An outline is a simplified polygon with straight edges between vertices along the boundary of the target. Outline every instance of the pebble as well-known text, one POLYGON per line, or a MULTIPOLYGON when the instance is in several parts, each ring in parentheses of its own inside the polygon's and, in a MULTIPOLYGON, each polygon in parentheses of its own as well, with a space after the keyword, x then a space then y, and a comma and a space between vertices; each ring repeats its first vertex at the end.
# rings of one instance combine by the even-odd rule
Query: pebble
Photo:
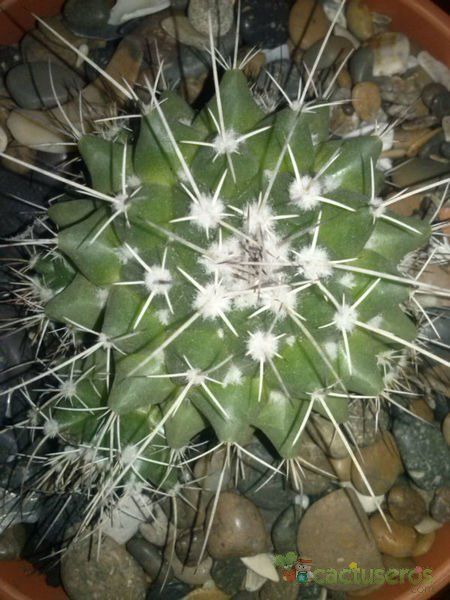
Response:
POLYGON ((345 66, 340 72, 337 78, 337 83, 340 88, 351 89, 352 85, 352 80, 349 71, 345 66))
POLYGON ((434 415, 432 410, 424 399, 415 399, 410 402, 409 408, 411 412, 425 420, 431 423, 434 421, 434 415))
POLYGON ((344 457, 346 458, 338 459, 330 458, 330 462, 339 480, 343 482, 347 482, 350 481, 351 477, 352 460, 350 456, 344 457))
POLYGON ((370 526, 380 552, 396 557, 405 557, 410 556, 417 540, 417 533, 414 528, 397 522, 387 514, 386 519, 389 524, 390 528, 389 530, 381 514, 377 513, 370 518, 370 526))
POLYGON ((111 5, 110 0, 69 0, 65 4, 63 12, 66 24, 73 33, 89 38, 89 37, 105 39, 110 39, 117 36, 117 31, 115 27, 108 24, 108 20, 110 15, 111 5))
POLYGON ((197 31, 191 24, 186 16, 176 14, 166 18, 161 21, 161 26, 163 30, 180 43, 201 50, 208 46, 209 38, 205 35, 197 31))
POLYGON ((416 531, 421 534, 427 534, 437 530, 441 528, 443 524, 435 520, 429 516, 425 516, 420 523, 415 526, 416 531))
POLYGON ((89 537, 71 545, 61 558, 61 576, 64 588, 71 600, 115 600, 119 598, 126 600, 142 600, 146 599, 147 577, 142 569, 127 552, 125 548, 106 536, 102 536, 101 543, 101 550, 97 556, 96 552, 91 553, 92 545, 96 549, 97 539, 93 539, 89 537))
POLYGON ((248 45, 267 49, 274 48, 283 44, 287 41, 289 34, 288 24, 289 16, 289 8, 288 3, 284 0, 241 0, 241 18, 240 29, 243 42, 248 45))
POLYGON ((18 523, 9 527, 0 534, 0 561, 5 560, 15 560, 19 558, 26 541, 26 530, 22 524, 18 523))
POLYGON ((433 82, 426 85, 423 89, 421 95, 422 100, 427 107, 431 109, 432 103, 433 101, 438 95, 447 91, 445 87, 439 83, 433 82))
POLYGON ((259 600, 296 600, 299 593, 299 584, 295 582, 290 583, 281 581, 279 582, 267 581, 262 587, 259 592, 259 600))
POLYGON ((352 91, 352 103, 355 110, 362 121, 371 121, 375 120, 381 108, 381 96, 378 86, 372 82, 362 82, 355 85, 352 91))
POLYGON ((417 486, 427 489, 435 489, 450 484, 450 449, 439 429, 430 424, 422 422, 407 415, 403 415, 394 422, 393 431, 403 462, 408 473, 417 486))
POLYGON ((172 554, 169 546, 166 546, 165 551, 165 557, 173 571, 174 576, 181 581, 190 585, 202 585, 210 580, 211 576, 210 572, 213 564, 212 558, 208 556, 203 559, 201 563, 195 566, 186 566, 181 563, 176 554, 172 554))
POLYGON ((389 511, 394 519, 399 523, 406 525, 414 526, 418 524, 426 514, 427 510, 426 503, 420 494, 412 488, 403 484, 395 485, 391 488, 387 497, 387 503, 389 511))
POLYGON ((279 581, 279 575, 273 563, 273 556, 268 553, 262 553, 258 555, 246 557, 241 557, 241 560, 246 567, 262 578, 277 582, 279 581))
POLYGON ((146 596, 146 600, 183 600, 192 589, 188 584, 175 580, 169 580, 169 581, 156 584, 151 586, 146 596))
POLYGON ((195 566, 200 558, 205 538, 202 528, 191 530, 187 530, 177 538, 176 545, 176 554, 182 563, 188 566, 195 566))
POLYGON ((229 596, 223 592, 216 588, 208 588, 199 588, 194 590, 184 597, 184 600, 229 600, 229 596))
POLYGON ((6 80, 6 84, 11 95, 18 106, 28 109, 52 108, 59 103, 63 104, 83 87, 83 80, 75 73, 63 65, 38 62, 18 65, 9 71, 6 80))
POLYGON ((406 156, 412 158, 421 152, 424 146, 438 134, 440 130, 424 128, 420 128, 410 130, 402 128, 396 128, 394 136, 394 151, 398 153, 398 157, 406 156))
POLYGON ((439 94, 434 97, 431 103, 430 109, 432 114, 439 120, 441 120, 445 117, 450 115, 450 92, 446 91, 439 94))
POLYGON ((39 115, 35 112, 31 112, 24 110, 16 110, 11 113, 8 119, 7 124, 9 131, 16 141, 20 144, 39 151, 59 154, 64 148, 64 144, 70 140, 59 131, 57 126, 46 113, 39 115))
POLYGON ((417 563, 410 557, 394 557, 386 554, 382 554, 383 564, 386 569, 414 569, 417 563))
POLYGON ((346 11, 347 23, 349 30, 361 41, 365 41, 371 38, 374 34, 374 30, 371 12, 366 4, 360 0, 351 0, 347 5, 346 11))
POLYGON ((226 456, 226 450, 222 448, 200 458, 200 459, 195 462, 194 469, 194 477, 198 485, 204 490, 214 492, 218 489, 218 485, 221 479, 222 479, 221 489, 226 489, 230 481, 231 477, 230 466, 228 465, 225 467, 223 477, 222 472, 226 456))
MULTIPOLYGON (((253 593, 253 596, 255 596, 255 592, 259 591, 266 581, 266 578, 260 576, 256 573, 250 569, 247 569, 244 583, 245 593, 253 593)), ((233 598, 234 599, 236 598, 236 594, 233 598)))
POLYGON ((380 431, 386 430, 389 425, 389 414, 384 405, 377 407, 375 403, 353 399, 349 404, 348 426, 350 426, 352 437, 359 448, 371 445, 377 440, 380 431))
POLYGON ((164 579, 167 571, 167 565, 163 568, 163 558, 162 554, 157 547, 149 543, 142 537, 138 535, 129 540, 126 546, 127 550, 140 565, 153 581, 164 579))
POLYGON ((227 559, 214 561, 214 562, 211 572, 211 576, 218 588, 228 595, 232 595, 238 592, 242 588, 246 573, 246 568, 239 557, 232 557, 227 559))
MULTIPOLYGON (((397 478, 403 471, 403 467, 395 441, 392 435, 386 430, 373 445, 362 448, 357 459, 375 495, 381 495, 387 492, 391 487, 397 478)), ((355 464, 352 464, 351 476, 352 482, 357 490, 363 494, 368 494, 369 492, 355 464)))
POLYGON ((348 451, 341 437, 337 432, 333 424, 327 419, 318 415, 312 415, 308 423, 308 433, 314 441, 329 457, 337 459, 348 457, 348 451))
MULTIPOLYGON (((325 69, 330 67, 335 63, 337 64, 346 59, 352 50, 352 45, 346 38, 339 36, 331 36, 329 39, 325 49, 322 53, 317 66, 318 69, 325 69)), ((315 63, 317 56, 321 52, 322 40, 319 40, 306 51, 303 57, 304 64, 311 70, 315 63)))
POLYGON ((437 521, 441 523, 450 522, 450 487, 443 487, 436 490, 436 491, 430 506, 430 513, 433 518, 437 521))
POLYGON ((170 0, 118 0, 112 8, 109 14, 108 23, 116 26, 121 25, 132 19, 139 18, 161 11, 170 6, 170 0))
POLYGON ((389 76, 405 72, 407 67, 410 50, 410 44, 408 39, 404 34, 393 32, 386 32, 373 37, 369 43, 374 53, 373 75, 376 77, 389 76))
POLYGON ((314 44, 325 37, 328 31, 330 24, 320 3, 315 0, 298 0, 291 9, 289 17, 289 32, 290 38, 295 47, 305 51, 314 44))
POLYGON ((426 71, 433 81, 443 84, 447 90, 450 89, 450 71, 448 67, 441 62, 434 58, 431 54, 426 51, 422 51, 417 55, 417 59, 420 66, 426 71))
POLYGON ((221 37, 229 32, 233 24, 234 14, 233 3, 229 0, 190 0, 188 6, 188 11, 187 13, 189 21, 193 28, 204 35, 209 37, 210 25, 211 24, 213 35, 221 37))
POLYGON ((293 488, 302 493, 314 495, 321 494, 331 489, 334 481, 334 474, 332 466, 325 454, 306 432, 302 432, 302 443, 300 447, 298 458, 302 467, 302 472, 290 470, 290 482, 293 488), (301 484, 296 483, 299 478, 301 484))
MULTIPOLYGON (((370 531, 368 518, 360 506, 352 490, 341 489, 333 492, 321 498, 311 505, 300 522, 297 541, 298 547, 301 555, 311 558, 316 568, 330 568, 341 569, 354 560, 360 568, 382 568, 382 560, 370 531)), ((354 585, 334 584, 326 587, 333 589, 344 590, 355 589, 354 585)))
POLYGON ((297 541, 296 538, 298 526, 303 513, 302 508, 296 504, 292 504, 285 509, 278 517, 272 527, 271 534, 272 541, 275 552, 279 554, 284 554, 290 551, 295 551, 297 541))
POLYGON ((411 551, 412 556, 421 556, 427 553, 431 548, 435 540, 436 535, 435 531, 425 534, 418 534, 416 543, 413 548, 412 553, 411 551))
POLYGON ((365 81, 369 81, 373 79, 373 72, 375 57, 373 50, 367 46, 362 46, 356 50, 349 60, 349 71, 354 84, 365 81))
POLYGON ((450 412, 445 418, 442 424, 442 431, 444 438, 449 446, 450 444, 450 412))
MULTIPOLYGON (((254 555, 267 551, 269 542, 262 517, 258 509, 250 500, 232 492, 222 492, 219 497, 211 529, 207 548, 210 555, 217 560, 228 558, 254 555)), ((208 524, 211 517, 212 505, 212 500, 208 509, 208 524)))

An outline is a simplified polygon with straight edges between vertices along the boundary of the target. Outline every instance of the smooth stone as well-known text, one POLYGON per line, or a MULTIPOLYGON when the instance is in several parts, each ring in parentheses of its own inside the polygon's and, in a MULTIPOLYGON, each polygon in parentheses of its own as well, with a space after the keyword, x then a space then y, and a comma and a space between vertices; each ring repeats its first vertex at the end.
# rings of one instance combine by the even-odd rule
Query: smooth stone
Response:
POLYGON ((445 142, 450 142, 450 116, 447 116, 442 119, 442 126, 444 133, 445 142))
POLYGON ((84 84, 83 80, 75 73, 68 68, 58 64, 51 64, 39 62, 19 65, 9 71, 6 80, 6 84, 11 95, 19 107, 29 109, 52 108, 59 103, 63 104, 71 97, 75 96, 84 84))
MULTIPOLYGON (((97 65, 104 70, 106 69, 114 54, 116 49, 116 42, 108 42, 104 47, 94 48, 89 54, 89 59, 93 61, 97 65)), ((91 82, 96 80, 99 74, 97 70, 90 63, 84 62, 84 73, 87 80, 91 82)))
POLYGON ((191 25, 199 32, 209 37, 211 23, 212 32, 214 36, 222 36, 227 34, 232 28, 234 19, 234 10, 232 0, 189 0, 187 16, 191 25))
POLYGON ((345 66, 340 72, 337 78, 337 83, 340 88, 351 89, 352 85, 352 81, 351 76, 349 71, 345 66))
POLYGON ((414 569, 416 565, 416 561, 415 561, 410 557, 394 557, 387 554, 382 554, 383 564, 386 569, 414 569))
POLYGON ((417 540, 417 533, 414 528, 397 522, 389 515, 385 515, 390 527, 390 531, 380 513, 377 513, 370 518, 370 525, 379 550, 383 553, 396 557, 405 557, 410 556, 417 540))
POLYGON ((258 459, 276 467, 278 463, 274 457, 259 440, 256 439, 245 446, 246 451, 255 456, 255 460, 247 454, 243 455, 241 459, 245 465, 243 475, 238 482, 238 490, 253 502, 260 508, 275 511, 281 511, 293 501, 295 497, 295 492, 288 487, 288 483, 285 476, 272 470, 257 460, 258 459))
MULTIPOLYGON (((447 176, 448 172, 448 165, 429 159, 416 158, 397 168, 394 172, 392 178, 393 182, 400 188, 408 187, 415 184, 421 183, 425 180, 431 179, 435 177, 447 176)), ((432 300, 433 304, 428 304, 428 306, 436 306, 437 299, 433 295, 432 300)), ((442 286, 442 281, 436 281, 435 285, 442 286)))
POLYGON ((157 547, 149 543, 142 536, 134 536, 126 545, 126 549, 133 557, 150 577, 152 581, 163 580, 166 575, 167 569, 167 565, 163 566, 163 558, 162 554, 157 547))
POLYGON ((450 159, 450 142, 445 142, 447 141, 443 142, 442 143, 440 147, 440 153, 444 158, 449 159, 450 159))
POLYGON ((430 513, 433 518, 437 521, 441 523, 450 522, 450 487, 443 487, 436 490, 436 491, 430 506, 430 513))
POLYGON ((436 535, 435 531, 425 534, 420 534, 417 536, 417 540, 415 545, 412 551, 412 556, 421 556, 425 554, 430 550, 434 543, 436 535))
POLYGON ((169 7, 172 2, 169 0, 118 0, 109 12, 108 24, 115 26, 118 26, 123 24, 130 20, 139 18, 159 12, 169 7))
POLYGON ((70 545, 61 558, 61 576, 64 588, 71 600, 116 600, 120 598, 126 600, 142 600, 146 599, 147 577, 142 569, 126 550, 124 546, 118 544, 106 536, 101 537, 101 552, 91 552, 93 543, 95 549, 97 540, 89 537, 70 545))
POLYGON ((439 95, 446 92, 447 90, 444 85, 439 83, 433 82, 426 85, 422 90, 421 96, 422 100, 427 107, 431 109, 432 103, 435 98, 439 95))
POLYGON ((289 3, 284 0, 241 0, 241 15, 240 30, 243 42, 248 45, 267 49, 274 48, 283 44, 287 41, 289 34, 288 24, 289 16, 289 3))
POLYGON ((209 41, 208 36, 197 31, 191 24, 186 16, 177 14, 166 18, 161 21, 161 26, 164 31, 180 43, 195 48, 199 50, 203 50, 208 47, 209 41))
MULTIPOLYGON (((345 60, 353 50, 351 43, 346 38, 339 36, 331 36, 317 64, 317 69, 326 69, 330 67, 335 63, 338 64, 345 60)), ((322 46, 323 40, 320 40, 312 45, 305 53, 303 59, 304 64, 311 70, 312 69, 319 54, 322 50, 322 46)))
POLYGON ((152 519, 145 523, 141 523, 139 526, 139 532, 146 540, 157 547, 161 547, 165 546, 174 534, 174 529, 172 525, 170 525, 168 519, 160 505, 155 505, 153 511, 152 519))
POLYGON ((151 586, 146 596, 146 600, 183 600, 188 595, 192 588, 192 587, 183 582, 175 580, 170 580, 170 581, 158 583, 151 586))
POLYGON ((177 495, 175 500, 176 504, 176 516, 172 500, 167 499, 167 501, 162 503, 162 507, 169 518, 174 524, 176 519, 177 528, 181 530, 201 527, 205 521, 206 509, 209 501, 211 497, 211 493, 203 490, 192 487, 184 488, 182 495, 177 495))
POLYGON ((229 596, 217 588, 212 588, 206 587, 204 588, 199 588, 194 590, 184 597, 184 600, 229 600, 229 596))
POLYGON ((80 36, 107 39, 111 39, 118 36, 116 27, 108 24, 108 21, 112 5, 110 0, 68 0, 65 4, 63 13, 67 27, 76 34, 80 36))
POLYGON ((423 518, 426 514, 427 510, 426 503, 420 494, 412 488, 402 483, 391 488, 387 497, 387 503, 389 511, 394 519, 399 523, 406 525, 413 526, 417 525, 423 518))
POLYGON ((349 60, 349 71, 354 84, 365 81, 369 81, 373 79, 373 71, 375 58, 373 50, 369 47, 365 46, 357 49, 349 60))
POLYGON ((431 113, 435 116, 440 120, 449 115, 450 115, 450 91, 446 91, 436 96, 433 100, 430 107, 431 113))
POLYGON ((138 492, 123 494, 115 505, 111 509, 106 511, 99 525, 99 530, 120 544, 124 544, 130 540, 137 532, 140 524, 150 518, 152 513, 152 501, 148 496, 138 492))
MULTIPOLYGON (((302 556, 310 558, 315 568, 334 568, 338 570, 344 568, 351 562, 356 562, 360 568, 382 568, 382 561, 374 539, 371 533, 368 519, 352 490, 339 489, 321 498, 310 506, 301 521, 298 531, 297 545, 302 556)), ((343 590, 356 589, 355 585, 334 584, 327 586, 332 589, 343 590)))
POLYGON ((176 554, 182 563, 188 566, 194 566, 197 564, 202 552, 203 545, 205 538, 202 528, 193 530, 189 530, 177 537, 176 546, 176 554))
POLYGON ((436 489, 450 484, 450 450, 440 430, 432 424, 424 423, 412 417, 405 415, 395 421, 393 427, 393 431, 402 460, 409 475, 416 485, 425 489, 436 489))
POLYGON ((353 399, 349 404, 348 426, 350 426, 352 437, 359 448, 371 445, 379 438, 379 432, 388 429, 389 425, 389 413, 383 404, 377 408, 376 404, 370 402, 353 399))
POLYGON ((344 457, 346 458, 338 459, 330 458, 330 462, 339 480, 343 482, 347 482, 350 481, 351 477, 352 460, 350 456, 344 457))
MULTIPOLYGON (((403 467, 395 441, 392 435, 386 430, 374 444, 360 449, 361 454, 356 457, 375 495, 381 495, 387 492, 392 486, 399 474, 403 472, 403 467)), ((360 493, 365 494, 370 493, 360 473, 355 464, 352 464, 351 479, 355 487, 360 493)))
POLYGON ((303 513, 302 508, 296 504, 292 504, 285 509, 278 517, 272 527, 271 534, 272 541, 275 552, 279 554, 285 554, 296 549, 297 538, 297 531, 299 523, 303 513))
POLYGON ((257 589, 256 591, 242 590, 232 596, 232 600, 257 600, 259 599, 259 595, 257 589))
POLYGON ((304 431, 302 435, 302 441, 297 459, 301 462, 302 472, 298 471, 290 470, 290 482, 292 486, 297 492, 314 495, 322 494, 331 489, 332 489, 335 478, 332 466, 322 449, 316 444, 308 434, 304 431))
POLYGON ((445 439, 448 445, 450 445, 450 412, 445 418, 442 424, 442 432, 445 439))
POLYGON ((9 527, 0 534, 0 561, 5 560, 15 560, 19 558, 26 541, 26 530, 22 524, 17 524, 9 527))
POLYGON ((352 91, 352 103, 355 110, 362 121, 372 121, 376 119, 382 104, 380 92, 378 86, 372 82, 362 82, 355 85, 352 91))
POLYGON ((7 147, 9 142, 8 135, 7 131, 2 127, 0 125, 0 152, 4 152, 5 151, 7 147))
POLYGON ((415 530, 420 534, 427 534, 437 530, 441 528, 444 524, 435 520, 429 516, 425 516, 420 523, 415 526, 415 530))
POLYGON ((354 486, 346 485, 342 486, 347 488, 351 487, 355 493, 360 504, 366 514, 370 514, 374 512, 379 509, 382 505, 386 496, 384 495, 373 496, 361 494, 354 486))
POLYGON ((371 38, 374 33, 374 29, 371 12, 367 5, 360 0, 350 0, 346 8, 346 13, 348 29, 361 41, 365 41, 371 38))
MULTIPOLYGON (((27 163, 33 165, 35 162, 37 151, 21 144, 13 140, 8 145, 5 153, 13 158, 17 159, 23 163, 27 163)), ((17 163, 4 157, 1 157, 1 163, 3 167, 15 173, 22 175, 26 174, 30 171, 29 167, 23 164, 17 163)))
MULTIPOLYGON (((250 592, 254 593, 258 592, 267 580, 265 577, 262 577, 250 569, 247 569, 244 584, 245 592, 250 592)), ((237 596, 233 596, 234 599, 237 596)))
POLYGON ((241 557, 241 560, 246 567, 261 577, 275 582, 279 582, 279 576, 277 572, 273 563, 273 558, 271 554, 267 553, 263 553, 258 555, 246 557, 241 557))
POLYGON ((166 545, 165 552, 165 557, 168 562, 170 562, 170 566, 173 571, 174 576, 181 581, 193 586, 202 585, 211 579, 211 569, 214 561, 208 556, 203 559, 201 563, 195 566, 189 566, 183 565, 176 555, 171 553, 171 549, 166 545))
POLYGON ((246 64, 243 70, 244 74, 248 77, 252 79, 257 79, 266 63, 266 57, 264 53, 260 51, 255 54, 246 64))
POLYGON ((433 81, 443 84, 447 90, 450 89, 450 69, 446 65, 434 58, 431 54, 426 51, 422 51, 417 55, 417 59, 420 66, 426 71, 433 81))
POLYGON ((295 47, 302 50, 306 50, 325 37, 328 31, 330 24, 320 3, 315 0, 298 0, 291 8, 289 19, 289 35, 291 40, 295 47))
MULTIPOLYGON (((217 560, 234 557, 248 556, 263 553, 269 549, 269 542, 262 517, 257 507, 249 500, 233 492, 222 492, 219 496, 213 520, 207 547, 209 554, 217 560)), ((208 510, 207 520, 209 524, 212 515, 213 501, 211 501, 208 510)))
POLYGON ((211 576, 218 588, 228 595, 232 595, 238 592, 243 587, 243 583, 246 575, 246 568, 239 557, 232 557, 227 559, 214 561, 211 571, 211 576))
POLYGON ((369 44, 374 53, 374 60, 373 73, 375 77, 390 76, 403 73, 407 69, 408 59, 410 51, 410 44, 408 39, 404 34, 393 32, 388 32, 377 35, 371 38, 369 44))
POLYGON ((51 123, 45 112, 42 116, 35 112, 31 112, 26 110, 16 110, 11 113, 7 122, 8 129, 16 141, 20 144, 39 151, 60 154, 70 139, 59 131, 59 126, 56 122, 51 123))
POLYGON ((279 582, 267 581, 262 587, 259 592, 259 600, 296 600, 299 592, 299 584, 296 582, 289 583, 284 581, 279 582))
POLYGON ((311 415, 308 424, 308 433, 317 445, 331 458, 339 459, 348 457, 349 453, 341 437, 337 432, 332 422, 322 416, 316 415, 311 415))
POLYGON ((434 415, 432 410, 424 399, 415 399, 410 402, 409 408, 411 412, 425 420, 429 422, 434 422, 434 415))
POLYGON ((226 454, 226 450, 222 448, 200 458, 195 462, 194 469, 194 477, 198 486, 207 491, 215 492, 218 488, 220 481, 222 490, 227 488, 231 478, 231 470, 229 466, 225 466, 226 454))

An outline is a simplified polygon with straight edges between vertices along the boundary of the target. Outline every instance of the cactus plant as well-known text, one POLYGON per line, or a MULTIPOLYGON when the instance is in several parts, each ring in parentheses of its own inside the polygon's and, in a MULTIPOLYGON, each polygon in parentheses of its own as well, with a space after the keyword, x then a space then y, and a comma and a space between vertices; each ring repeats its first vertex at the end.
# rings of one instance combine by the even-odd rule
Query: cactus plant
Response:
POLYGON ((42 372, 8 389, 8 394, 52 376, 52 383, 38 403, 29 399, 31 409, 25 426, 43 433, 32 455, 38 457, 47 440, 57 440, 57 450, 46 457, 43 484, 52 476, 57 489, 80 491, 89 498, 84 525, 94 522, 101 508, 131 486, 168 494, 177 489, 185 449, 204 431, 210 439, 242 450, 256 430, 266 436, 282 459, 292 466, 301 448, 302 434, 312 411, 320 413, 336 426, 346 421, 349 399, 381 397, 411 354, 434 356, 417 338, 418 326, 411 309, 419 293, 445 292, 410 276, 405 261, 430 242, 431 224, 390 213, 390 205, 410 195, 407 191, 383 200, 380 196, 383 180, 377 166, 383 144, 376 135, 347 140, 329 139, 329 101, 310 97, 311 76, 295 101, 286 101, 279 109, 266 114, 255 100, 236 59, 219 80, 217 61, 213 60, 215 95, 197 114, 178 94, 148 85, 150 103, 144 104, 130 91, 129 100, 138 107, 141 117, 116 130, 115 138, 88 132, 77 144, 87 170, 85 183, 56 176, 67 184, 67 193, 49 207, 46 240, 30 238, 16 242, 39 249, 18 274, 27 285, 30 324, 39 326, 38 343, 55 333, 56 347, 42 372))

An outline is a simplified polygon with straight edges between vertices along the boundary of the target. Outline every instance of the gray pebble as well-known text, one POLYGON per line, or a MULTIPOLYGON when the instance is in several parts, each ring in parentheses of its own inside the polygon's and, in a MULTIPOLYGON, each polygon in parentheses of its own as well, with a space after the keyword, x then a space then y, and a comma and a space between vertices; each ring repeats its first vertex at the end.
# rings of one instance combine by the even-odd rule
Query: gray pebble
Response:
POLYGON ((229 558, 227 559, 215 561, 211 570, 211 575, 217 587, 225 593, 229 595, 232 595, 236 593, 241 589, 246 573, 246 568, 243 562, 238 558, 229 558))
POLYGON ((352 56, 349 60, 349 70, 353 83, 354 84, 365 81, 369 81, 373 80, 374 53, 372 49, 368 47, 360 47, 352 56))

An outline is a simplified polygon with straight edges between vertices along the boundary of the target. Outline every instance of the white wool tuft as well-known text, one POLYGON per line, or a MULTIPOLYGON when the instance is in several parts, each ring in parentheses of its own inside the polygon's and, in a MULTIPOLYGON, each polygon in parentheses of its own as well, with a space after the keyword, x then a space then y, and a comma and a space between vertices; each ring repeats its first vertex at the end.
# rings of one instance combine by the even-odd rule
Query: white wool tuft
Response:
POLYGON ((385 212, 386 211, 386 207, 384 205, 382 198, 378 197, 374 197, 370 202, 371 212, 374 217, 377 218, 381 217, 385 212))
POLYGON ((223 386, 225 387, 228 385, 241 385, 243 377, 241 370, 235 365, 231 365, 226 374, 223 381, 223 386))
POLYGON ((219 225, 224 215, 224 204, 219 198, 215 199, 211 196, 205 194, 201 194, 196 201, 191 203, 189 215, 197 227, 206 230, 207 232, 211 229, 216 229, 219 225))
POLYGON ((341 331, 351 332, 355 328, 355 323, 358 317, 358 311, 350 305, 344 304, 339 307, 335 313, 334 317, 334 321, 337 329, 341 331))
POLYGON ((255 235, 261 232, 270 232, 273 228, 273 217, 271 209, 266 203, 253 202, 253 203, 248 204, 244 212, 245 214, 245 223, 247 231, 250 235, 255 235))
POLYGON ((296 254, 296 262, 299 268, 299 272, 307 280, 316 280, 331 277, 333 270, 333 268, 326 249, 316 246, 314 249, 311 245, 303 248, 296 254))
POLYGON ((201 385, 205 380, 206 376, 200 369, 194 368, 192 368, 186 371, 185 377, 187 382, 193 385, 201 385))
POLYGON ((44 435, 50 438, 54 438, 58 436, 60 429, 59 424, 55 419, 49 418, 45 423, 43 427, 43 429, 44 435))
POLYGON ((319 181, 307 175, 305 175, 295 180, 290 184, 289 191, 289 195, 291 202, 303 210, 308 211, 317 208, 320 204, 320 198, 323 194, 324 191, 323 186, 319 181))
POLYGON ((123 449, 121 453, 121 462, 125 465, 133 464, 137 459, 139 452, 139 451, 136 445, 128 445, 123 448, 123 449))
POLYGON ((355 277, 353 273, 347 272, 339 279, 339 283, 344 287, 349 289, 353 288, 356 282, 355 277))
POLYGON ((210 283, 198 292, 193 305, 196 310, 198 310, 204 319, 212 319, 216 318, 230 309, 231 301, 227 294, 226 289, 220 285, 215 283, 210 283))
POLYGON ((169 291, 173 283, 172 276, 169 270, 155 264, 145 271, 144 280, 146 289, 151 292, 157 295, 163 295, 169 291))
POLYGON ((128 196, 125 194, 119 194, 113 199, 112 204, 115 212, 123 213, 127 212, 128 208, 128 196))
POLYGON ((232 154, 237 152, 240 144, 239 139, 239 135, 234 131, 230 129, 218 134, 212 142, 214 150, 217 155, 232 154))
POLYGON ((258 362, 265 362, 272 359, 276 354, 278 349, 279 341, 274 334, 260 330, 250 334, 247 343, 247 354, 254 360, 258 362))

